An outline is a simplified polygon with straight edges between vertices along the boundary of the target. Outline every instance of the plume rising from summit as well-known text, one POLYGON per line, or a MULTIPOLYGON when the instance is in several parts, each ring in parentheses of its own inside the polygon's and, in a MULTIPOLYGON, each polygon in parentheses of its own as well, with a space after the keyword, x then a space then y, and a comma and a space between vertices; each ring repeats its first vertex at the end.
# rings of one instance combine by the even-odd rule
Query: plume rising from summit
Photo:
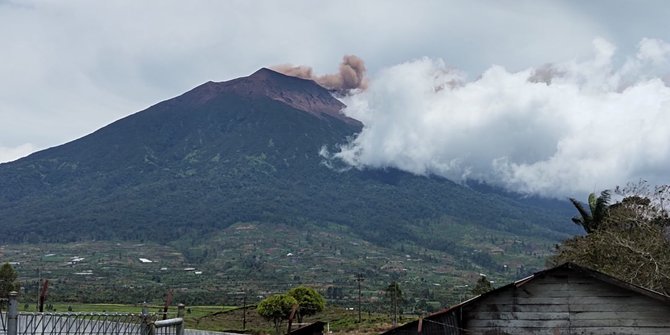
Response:
POLYGON ((367 89, 366 67, 363 60, 355 55, 345 55, 339 67, 339 73, 322 75, 314 75, 312 67, 301 65, 296 66, 289 64, 284 64, 271 67, 271 69, 286 75, 292 76, 304 79, 309 79, 313 80, 322 86, 328 89, 343 92, 356 89, 367 89))

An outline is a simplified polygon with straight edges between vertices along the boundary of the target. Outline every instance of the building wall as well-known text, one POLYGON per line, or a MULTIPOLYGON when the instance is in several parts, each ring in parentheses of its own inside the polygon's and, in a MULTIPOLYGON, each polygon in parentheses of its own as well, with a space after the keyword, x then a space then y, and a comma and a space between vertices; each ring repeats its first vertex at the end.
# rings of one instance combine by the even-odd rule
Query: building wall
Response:
POLYGON ((441 314, 426 318, 420 321, 414 321, 383 333, 382 335, 460 335, 469 334, 461 329, 458 320, 457 313, 443 313, 441 314), (419 334, 419 328, 421 331, 419 334))
POLYGON ((467 330, 463 333, 488 335, 501 334, 547 334, 551 335, 582 334, 614 335, 619 334, 670 334, 670 305, 666 303, 606 282, 601 281, 575 271, 566 271, 560 270, 545 274, 519 287, 511 287, 491 294, 469 305, 463 307, 462 327, 467 330))

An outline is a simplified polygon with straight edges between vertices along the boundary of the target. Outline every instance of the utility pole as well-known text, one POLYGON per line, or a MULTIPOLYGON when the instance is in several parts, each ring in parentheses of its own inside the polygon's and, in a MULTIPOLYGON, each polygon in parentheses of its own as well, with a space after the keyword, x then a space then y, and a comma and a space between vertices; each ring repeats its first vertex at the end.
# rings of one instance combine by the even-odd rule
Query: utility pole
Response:
POLYGON ((173 293, 171 289, 168 289, 166 296, 163 312, 163 320, 165 320, 167 319, 168 309, 172 302, 173 297, 173 293))
POLYGON ((39 311, 39 304, 41 293, 42 280, 41 279, 41 268, 40 270, 41 261, 39 266, 38 264, 37 272, 38 276, 37 289, 36 310, 37 311, 39 311))
POLYGON ((44 304, 46 300, 48 288, 49 281, 47 280, 49 279, 45 279, 42 288, 41 293, 39 299, 39 308, 38 310, 41 314, 44 310, 44 304))
POLYGON ((246 291, 245 291, 243 299, 243 330, 246 330, 246 313, 247 305, 246 303, 247 295, 246 291))
POLYGON ((356 276, 356 280, 358 284, 358 323, 361 323, 361 282, 364 281, 363 275, 360 273, 359 272, 356 276))
POLYGON ((391 299, 391 307, 393 326, 397 326, 399 301, 398 300, 401 296, 401 292, 399 286, 395 280, 386 288, 386 294, 389 294, 391 299))
MULTIPOLYGON (((393 293, 393 327, 397 326, 398 324, 398 296, 397 298, 398 291, 397 291, 394 286, 393 293)), ((393 282, 394 284, 396 283, 394 282, 393 282)))

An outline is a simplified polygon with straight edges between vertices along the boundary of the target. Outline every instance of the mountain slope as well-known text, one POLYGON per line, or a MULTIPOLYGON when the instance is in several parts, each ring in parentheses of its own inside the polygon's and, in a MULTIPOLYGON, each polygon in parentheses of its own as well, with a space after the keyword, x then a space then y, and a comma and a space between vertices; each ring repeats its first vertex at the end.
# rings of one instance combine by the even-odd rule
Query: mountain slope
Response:
POLYGON ((324 145, 333 148, 362 129, 360 123, 341 114, 342 104, 325 89, 310 81, 286 76, 262 68, 251 76, 220 83, 206 83, 184 94, 117 121, 91 134, 69 143, 33 154, 17 161, 0 165, 0 240, 6 242, 64 242, 86 240, 147 240, 172 243, 184 250, 201 243, 234 224, 257 223, 267 227, 275 225, 346 228, 347 233, 369 242, 387 246, 394 243, 412 243, 432 249, 455 252, 463 249, 459 236, 446 234, 448 226, 473 227, 531 238, 541 238, 550 243, 575 232, 566 222, 564 212, 537 206, 494 192, 481 192, 440 178, 416 176, 395 170, 352 170, 336 172, 325 165, 319 151, 324 145))

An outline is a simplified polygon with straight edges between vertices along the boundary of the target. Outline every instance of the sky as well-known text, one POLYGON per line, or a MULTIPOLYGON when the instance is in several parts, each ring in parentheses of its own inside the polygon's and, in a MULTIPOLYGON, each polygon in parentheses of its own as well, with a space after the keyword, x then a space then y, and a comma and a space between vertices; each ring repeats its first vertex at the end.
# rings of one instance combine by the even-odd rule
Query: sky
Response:
POLYGON ((0 163, 77 139, 121 118, 178 95, 208 80, 223 81, 250 74, 259 68, 285 64, 310 66, 317 75, 334 74, 345 55, 356 55, 366 63, 368 87, 342 99, 349 106, 344 112, 366 124, 360 135, 340 148, 325 148, 325 158, 342 160, 357 168, 398 168, 418 174, 444 176, 454 180, 476 179, 524 193, 558 197, 579 196, 642 179, 655 183, 667 183, 666 170, 670 163, 670 55, 669 4, 665 1, 600 0, 590 1, 397 1, 391 0, 369 1, 251 1, 58 1, 0 0, 0 163))

